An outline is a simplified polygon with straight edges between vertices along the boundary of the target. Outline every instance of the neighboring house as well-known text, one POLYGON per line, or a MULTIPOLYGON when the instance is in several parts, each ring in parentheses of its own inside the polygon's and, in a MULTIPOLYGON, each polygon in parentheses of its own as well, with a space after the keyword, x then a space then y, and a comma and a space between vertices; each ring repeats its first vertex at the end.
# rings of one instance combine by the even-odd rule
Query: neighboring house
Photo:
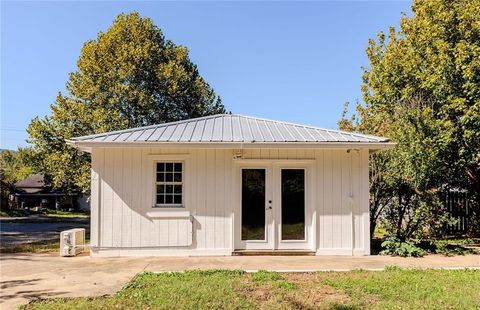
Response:
POLYGON ((33 208, 37 207, 54 209, 58 207, 64 209, 75 208, 77 205, 77 200, 81 195, 74 193, 67 194, 60 190, 55 190, 45 185, 44 175, 43 173, 39 173, 30 176, 25 179, 20 181, 15 184, 15 189, 12 196, 13 203, 22 208, 33 208))
POLYGON ((91 219, 91 243, 92 255, 107 256, 148 255, 230 255, 247 250, 260 251, 287 250, 304 251, 308 253, 336 255, 370 255, 369 220, 369 153, 394 147, 389 139, 243 116, 226 114, 75 138, 67 143, 92 154, 91 219))

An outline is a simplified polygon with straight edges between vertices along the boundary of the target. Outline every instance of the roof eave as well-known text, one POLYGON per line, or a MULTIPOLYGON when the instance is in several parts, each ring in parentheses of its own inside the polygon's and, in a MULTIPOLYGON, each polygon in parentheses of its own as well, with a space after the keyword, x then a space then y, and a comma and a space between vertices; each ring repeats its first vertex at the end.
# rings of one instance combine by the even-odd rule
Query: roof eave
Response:
POLYGON ((77 149, 77 150, 89 153, 91 153, 92 149, 92 147, 90 146, 86 146, 81 143, 81 141, 69 140, 65 140, 66 144, 71 146, 77 149))
POLYGON ((229 149, 249 149, 272 148, 287 148, 291 149, 300 148, 337 149, 358 149, 381 150, 385 150, 394 148, 396 144, 387 141, 385 142, 225 142, 221 141, 199 142, 114 142, 102 142, 82 141, 66 140, 68 144, 82 151, 89 152, 94 148, 110 148, 133 147, 154 147, 177 148, 206 148, 229 149))

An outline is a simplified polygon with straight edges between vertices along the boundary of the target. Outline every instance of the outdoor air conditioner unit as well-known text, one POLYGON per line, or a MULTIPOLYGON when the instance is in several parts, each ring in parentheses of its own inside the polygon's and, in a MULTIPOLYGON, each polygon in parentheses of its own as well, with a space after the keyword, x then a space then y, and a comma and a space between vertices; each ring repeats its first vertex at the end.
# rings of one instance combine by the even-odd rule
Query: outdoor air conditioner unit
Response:
POLYGON ((85 246, 85 228, 78 228, 76 229, 72 229, 61 232, 60 237, 60 256, 74 256, 80 253, 84 250, 85 246))

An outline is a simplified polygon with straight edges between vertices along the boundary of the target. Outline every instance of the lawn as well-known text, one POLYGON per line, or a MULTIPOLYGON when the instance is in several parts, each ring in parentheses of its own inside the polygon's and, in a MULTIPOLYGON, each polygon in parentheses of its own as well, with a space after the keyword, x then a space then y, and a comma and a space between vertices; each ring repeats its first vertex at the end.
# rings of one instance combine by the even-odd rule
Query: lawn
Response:
POLYGON ((66 211, 46 209, 38 212, 31 210, 25 210, 14 208, 11 209, 5 210, 0 211, 0 217, 3 217, 7 219, 11 217, 28 217, 23 220, 24 221, 34 220, 33 221, 37 220, 36 218, 28 219, 29 214, 31 216, 39 216, 47 218, 56 219, 86 219, 90 217, 89 212, 75 211, 66 211))
POLYGON ((0 246, 0 253, 44 253, 59 252, 60 243, 58 239, 53 240, 44 240, 44 241, 24 243, 16 245, 10 246, 0 246))
POLYGON ((44 211, 44 215, 50 218, 70 219, 75 218, 73 219, 83 218, 85 219, 90 217, 90 213, 80 212, 71 212, 63 211, 49 210, 44 211))
POLYGON ((34 302, 24 307, 28 309, 108 309, 112 308, 123 309, 153 308, 158 309, 476 309, 480 308, 480 270, 407 270, 396 268, 389 268, 385 271, 379 272, 360 271, 346 272, 301 273, 277 273, 261 271, 254 273, 245 273, 241 271, 214 270, 208 271, 191 271, 183 273, 153 273, 147 272, 140 274, 118 293, 110 297, 61 299, 54 299, 34 302))

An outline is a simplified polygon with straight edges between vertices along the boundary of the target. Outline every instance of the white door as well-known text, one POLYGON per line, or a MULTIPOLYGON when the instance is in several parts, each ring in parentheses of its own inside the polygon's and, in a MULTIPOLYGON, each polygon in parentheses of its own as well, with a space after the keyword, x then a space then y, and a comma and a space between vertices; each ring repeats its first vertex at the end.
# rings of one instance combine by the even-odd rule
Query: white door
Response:
POLYGON ((272 195, 272 169, 270 165, 251 165, 240 167, 239 173, 240 183, 240 207, 237 225, 240 228, 237 233, 237 249, 270 250, 274 248, 274 236, 272 195))
POLYGON ((295 165, 283 165, 274 165, 275 190, 274 203, 274 214, 276 226, 276 239, 275 248, 286 250, 290 249, 307 250, 312 249, 311 239, 312 231, 312 223, 311 200, 309 194, 308 185, 311 181, 309 177, 309 170, 307 166, 295 165))
POLYGON ((287 250, 291 249, 306 250, 312 250, 312 223, 311 200, 309 193, 309 166, 291 164, 269 163, 270 164, 240 165, 237 175, 240 204, 237 208, 236 233, 236 249, 267 250, 287 250))

